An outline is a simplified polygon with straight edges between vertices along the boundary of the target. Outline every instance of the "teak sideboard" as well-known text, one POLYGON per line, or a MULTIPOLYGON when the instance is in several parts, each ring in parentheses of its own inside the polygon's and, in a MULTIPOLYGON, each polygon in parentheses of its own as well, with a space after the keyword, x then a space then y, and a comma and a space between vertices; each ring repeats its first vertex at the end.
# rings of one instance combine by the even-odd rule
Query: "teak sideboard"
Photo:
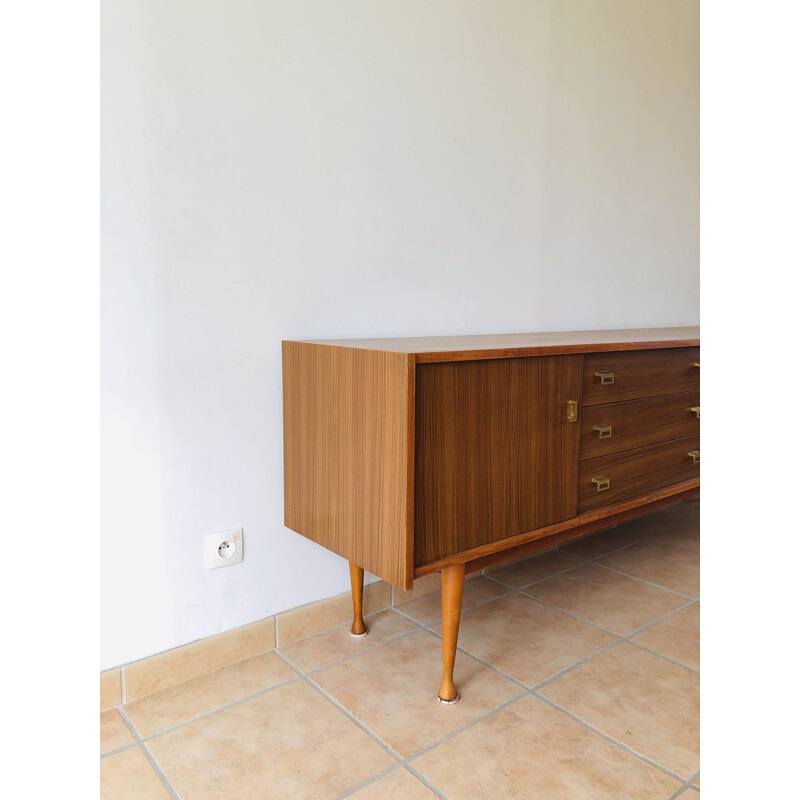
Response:
POLYGON ((458 700, 453 674, 465 573, 542 549, 694 495, 699 489, 699 327, 446 337, 283 342, 285 525, 349 560, 354 610, 353 635, 366 635, 361 609, 364 569, 406 591, 421 576, 440 571, 442 592, 443 680, 437 696, 445 704, 458 700))

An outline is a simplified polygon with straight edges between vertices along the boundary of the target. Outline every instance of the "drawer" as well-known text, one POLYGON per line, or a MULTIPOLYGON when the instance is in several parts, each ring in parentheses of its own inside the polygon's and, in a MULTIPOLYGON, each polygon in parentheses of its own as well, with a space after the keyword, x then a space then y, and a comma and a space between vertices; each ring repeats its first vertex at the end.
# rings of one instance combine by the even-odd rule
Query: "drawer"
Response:
POLYGON ((700 383, 699 367, 692 366, 700 361, 700 347, 691 347, 588 354, 584 356, 582 405, 586 406, 688 391, 699 391, 700 383))
POLYGON ((699 454, 695 463, 689 453, 695 451, 699 453, 700 436, 692 436, 582 461, 579 472, 579 513, 640 497, 658 489, 698 477, 700 472, 699 454), (608 485, 598 482, 601 478, 608 481, 608 485))
POLYGON ((699 391, 591 406, 582 409, 580 419, 580 460, 619 452, 700 433, 699 409, 700 401, 699 391))

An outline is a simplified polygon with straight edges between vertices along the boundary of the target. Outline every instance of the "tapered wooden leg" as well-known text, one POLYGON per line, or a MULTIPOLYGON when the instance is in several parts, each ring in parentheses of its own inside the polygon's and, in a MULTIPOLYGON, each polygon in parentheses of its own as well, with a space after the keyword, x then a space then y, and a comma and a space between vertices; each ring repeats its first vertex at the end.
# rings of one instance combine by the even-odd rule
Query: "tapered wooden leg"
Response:
POLYGON ((458 564, 443 568, 441 575, 442 627, 443 679, 438 694, 439 702, 450 704, 457 702, 459 697, 454 684, 453 675, 460 620, 465 574, 465 564, 458 564))
POLYGON ((364 569, 351 562, 349 565, 350 571, 351 588, 354 616, 353 623, 351 629, 351 634, 355 636, 363 636, 367 634, 368 630, 364 622, 362 613, 363 593, 363 583, 364 569))

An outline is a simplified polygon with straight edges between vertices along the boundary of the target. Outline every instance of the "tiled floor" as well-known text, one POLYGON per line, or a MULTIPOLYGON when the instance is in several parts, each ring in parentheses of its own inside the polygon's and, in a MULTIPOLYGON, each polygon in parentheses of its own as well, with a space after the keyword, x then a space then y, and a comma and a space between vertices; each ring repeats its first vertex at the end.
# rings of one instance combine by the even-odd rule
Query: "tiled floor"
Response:
POLYGON ((362 639, 350 637, 347 626, 332 629, 105 712, 101 716, 101 787, 105 800, 198 799, 365 800, 474 800, 574 800, 610 798, 699 800, 699 501, 690 500, 545 554, 492 571, 467 583, 455 675, 462 701, 445 707, 434 700, 441 676, 439 593, 420 596, 366 618, 371 633, 362 639))

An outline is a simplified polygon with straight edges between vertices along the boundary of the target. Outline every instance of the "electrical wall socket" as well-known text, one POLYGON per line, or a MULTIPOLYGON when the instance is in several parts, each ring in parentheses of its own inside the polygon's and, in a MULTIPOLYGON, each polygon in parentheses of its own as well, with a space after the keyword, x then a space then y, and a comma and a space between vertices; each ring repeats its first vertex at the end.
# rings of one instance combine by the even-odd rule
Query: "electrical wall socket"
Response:
POLYGON ((242 561, 243 553, 243 530, 239 528, 205 535, 203 543, 203 558, 206 569, 213 569, 233 565, 242 561))

